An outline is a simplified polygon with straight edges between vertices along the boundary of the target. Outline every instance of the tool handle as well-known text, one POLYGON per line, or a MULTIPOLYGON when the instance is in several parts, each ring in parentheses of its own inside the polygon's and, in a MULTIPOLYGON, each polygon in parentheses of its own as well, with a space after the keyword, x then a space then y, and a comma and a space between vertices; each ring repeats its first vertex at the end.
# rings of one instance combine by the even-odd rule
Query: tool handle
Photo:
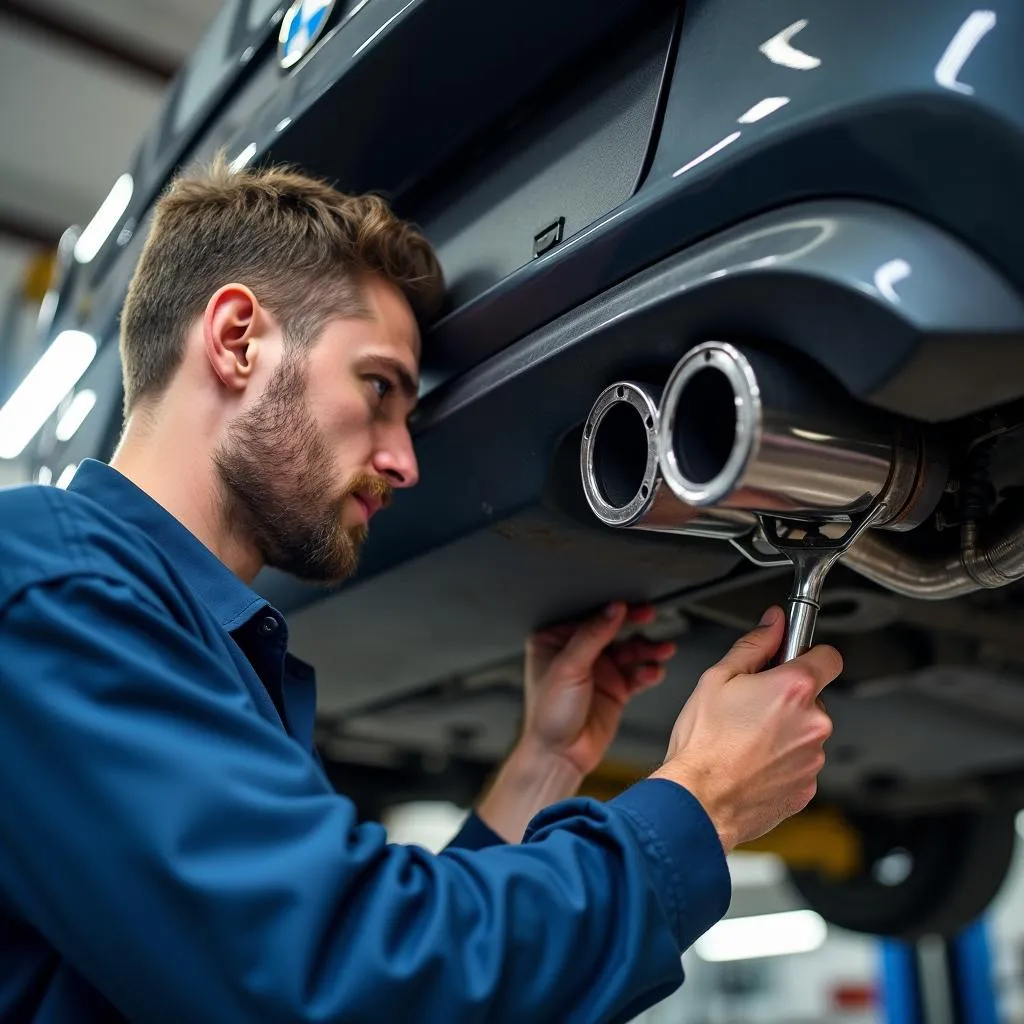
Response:
POLYGON ((857 520, 852 520, 850 529, 838 540, 810 536, 794 541, 779 532, 779 522, 765 518, 762 522, 766 535, 774 546, 789 557, 794 566, 794 580, 787 603, 785 633, 782 644, 772 664, 777 665, 793 660, 808 651, 812 647, 817 619, 820 608, 819 599, 826 576, 845 551, 874 523, 881 518, 887 507, 885 501, 879 501, 857 520))
POLYGON ((786 627, 782 644, 773 663, 778 665, 795 659, 810 649, 813 643, 814 634, 819 608, 817 603, 806 599, 790 597, 786 608, 786 627))

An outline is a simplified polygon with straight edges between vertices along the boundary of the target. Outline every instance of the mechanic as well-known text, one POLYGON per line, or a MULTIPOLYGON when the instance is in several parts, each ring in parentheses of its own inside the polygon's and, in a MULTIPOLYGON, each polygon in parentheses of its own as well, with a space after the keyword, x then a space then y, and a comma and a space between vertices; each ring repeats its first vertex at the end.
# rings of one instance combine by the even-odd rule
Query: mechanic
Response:
POLYGON ((842 670, 838 652, 821 646, 788 665, 767 669, 784 629, 778 608, 703 675, 674 726, 664 764, 607 804, 574 796, 583 777, 599 764, 631 696, 660 681, 672 645, 613 641, 627 620, 649 620, 651 609, 615 603, 588 621, 547 630, 528 642, 522 736, 464 829, 440 855, 388 842, 380 824, 358 822, 353 803, 333 788, 313 750, 314 672, 287 652, 287 622, 250 585, 265 565, 326 585, 351 575, 371 517, 418 477, 408 423, 418 392, 419 326, 436 314, 443 288, 441 270, 426 240, 375 197, 346 197, 324 184, 283 168, 231 172, 219 160, 210 169, 179 178, 161 200, 123 310, 121 347, 127 421, 111 465, 85 460, 67 490, 29 485, 0 492, 0 747, 5 755, 0 827, 0 1019, 46 1022, 149 1021, 238 1023, 259 1021, 592 1022, 628 1020, 682 983, 681 952, 725 913, 731 895, 725 854, 804 807, 812 797, 831 725, 817 695, 842 670))

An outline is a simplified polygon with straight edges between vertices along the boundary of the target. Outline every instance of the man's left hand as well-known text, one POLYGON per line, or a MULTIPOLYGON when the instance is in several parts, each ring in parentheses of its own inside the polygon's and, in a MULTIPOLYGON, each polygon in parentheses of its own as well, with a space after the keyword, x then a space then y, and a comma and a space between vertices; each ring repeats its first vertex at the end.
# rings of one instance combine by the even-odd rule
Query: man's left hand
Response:
POLYGON ((523 734, 477 811, 486 823, 508 841, 518 841, 530 819, 547 805, 575 794, 583 778, 599 765, 617 732, 626 705, 634 696, 664 681, 664 663, 676 653, 673 643, 654 643, 638 638, 613 646, 613 640, 627 621, 637 624, 650 622, 656 613, 649 605, 632 606, 617 602, 582 623, 557 625, 537 632, 527 640, 525 676, 525 701, 523 734))
POLYGON ((615 602, 582 624, 556 626, 536 633, 528 639, 525 676, 525 716, 522 742, 529 744, 544 755, 553 755, 565 759, 583 777, 598 767, 617 732, 625 707, 633 697, 665 680, 665 662, 676 653, 674 643, 653 643, 638 637, 610 647, 625 622, 646 623, 654 620, 654 609, 648 605, 630 607, 615 602))

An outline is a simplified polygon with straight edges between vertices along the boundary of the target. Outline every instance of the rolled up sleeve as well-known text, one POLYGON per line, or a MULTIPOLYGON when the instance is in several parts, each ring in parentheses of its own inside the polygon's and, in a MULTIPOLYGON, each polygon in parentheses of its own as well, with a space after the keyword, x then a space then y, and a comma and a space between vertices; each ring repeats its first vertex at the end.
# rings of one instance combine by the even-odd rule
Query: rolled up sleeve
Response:
POLYGON ((334 792, 310 755, 253 707, 252 697, 231 671, 149 594, 120 581, 81 576, 27 590, 0 616, 0 744, 7 765, 0 811, 0 895, 128 1018, 152 1021, 216 1020, 219 1024, 284 1021, 575 1022, 624 1021, 680 985, 680 951, 726 909, 729 881, 720 844, 698 804, 671 783, 643 783, 608 804, 576 799, 554 806, 535 819, 522 844, 447 849, 438 855, 388 843, 380 825, 359 824, 351 801, 334 792))

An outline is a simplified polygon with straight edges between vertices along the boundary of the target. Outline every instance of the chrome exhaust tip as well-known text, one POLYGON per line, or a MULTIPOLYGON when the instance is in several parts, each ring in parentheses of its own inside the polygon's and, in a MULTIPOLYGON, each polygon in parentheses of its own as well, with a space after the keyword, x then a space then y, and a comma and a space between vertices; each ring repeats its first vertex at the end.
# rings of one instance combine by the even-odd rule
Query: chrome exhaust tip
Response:
POLYGON ((679 500, 701 509, 713 506, 800 520, 820 522, 848 520, 880 502, 885 504, 876 525, 891 530, 908 530, 921 523, 936 507, 947 477, 944 460, 921 428, 858 404, 829 380, 800 373, 766 353, 712 340, 696 346, 680 359, 667 381, 661 401, 657 444, 664 481, 679 500))
POLYGON ((733 497, 739 481, 743 480, 752 458, 759 447, 762 415, 760 387, 753 366, 738 349, 725 343, 708 342, 698 346, 685 355, 675 367, 665 387, 658 442, 663 472, 671 489, 681 500, 698 507, 717 505, 733 497))
POLYGON ((653 504, 660 481, 656 428, 658 411, 656 392, 648 386, 632 381, 623 381, 611 385, 601 392, 590 411, 585 425, 580 455, 584 492, 592 511, 607 526, 632 527, 643 519, 653 504))
POLYGON ((720 538, 741 537, 757 527, 753 516, 733 510, 699 509, 679 500, 664 483, 658 454, 659 389, 647 384, 628 380, 614 383, 601 392, 592 407, 585 422, 580 453, 581 476, 586 500, 596 517, 607 526, 720 538))

